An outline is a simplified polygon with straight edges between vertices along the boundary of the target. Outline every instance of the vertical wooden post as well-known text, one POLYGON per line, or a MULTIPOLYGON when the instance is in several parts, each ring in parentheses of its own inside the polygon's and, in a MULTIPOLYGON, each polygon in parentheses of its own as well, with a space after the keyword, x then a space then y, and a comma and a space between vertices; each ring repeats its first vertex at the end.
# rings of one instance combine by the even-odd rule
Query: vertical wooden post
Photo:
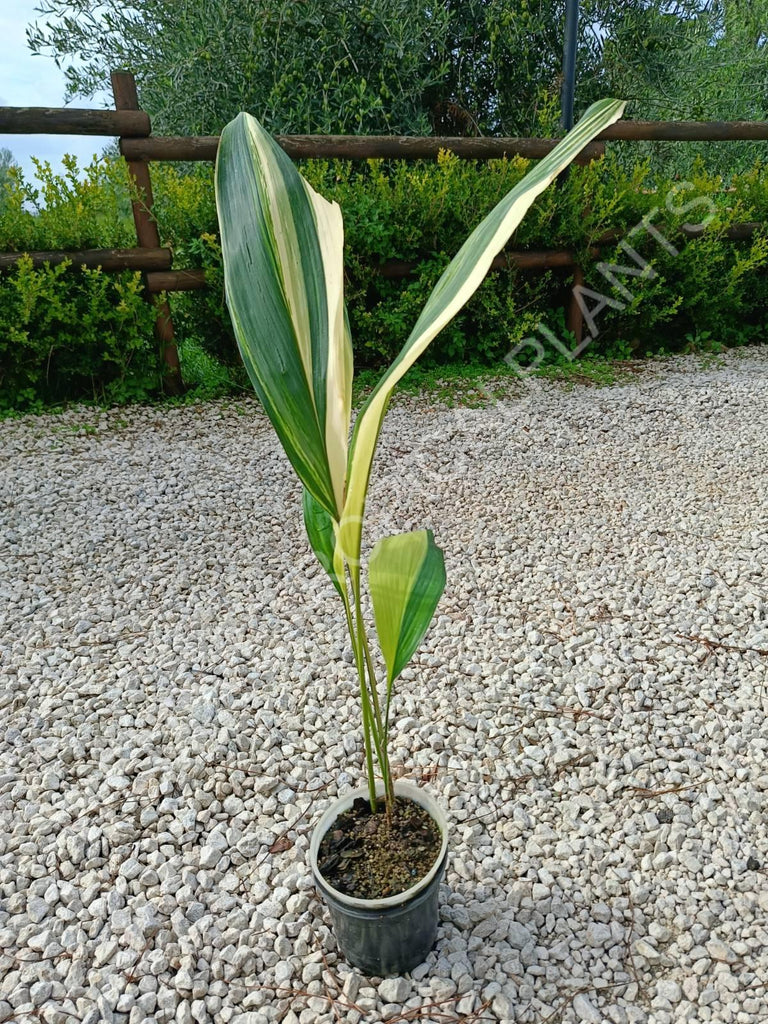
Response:
MULTIPOLYGON (((156 221, 152 218, 153 196, 148 162, 128 161, 129 174, 138 195, 131 201, 138 245, 147 248, 160 248, 160 241, 156 221)), ((184 388, 169 304, 165 299, 156 305, 155 336, 161 348, 165 365, 164 384, 167 391, 174 396, 183 393, 184 388)), ((117 71, 110 74, 116 110, 140 110, 134 76, 129 72, 117 71)))
POLYGON ((573 282, 566 315, 566 327, 575 336, 576 347, 581 346, 583 335, 583 316, 581 307, 577 300, 577 293, 576 289, 583 287, 585 279, 583 269, 579 266, 574 267, 573 282))

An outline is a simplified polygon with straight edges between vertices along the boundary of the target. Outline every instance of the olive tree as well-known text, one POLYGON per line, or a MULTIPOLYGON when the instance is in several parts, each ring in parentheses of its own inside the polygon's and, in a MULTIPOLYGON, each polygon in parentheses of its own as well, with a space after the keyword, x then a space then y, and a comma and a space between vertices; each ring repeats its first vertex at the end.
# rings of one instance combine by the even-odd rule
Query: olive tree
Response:
MULTIPOLYGON (((137 76, 141 101, 159 132, 198 133, 217 132, 241 110, 249 110, 269 131, 289 133, 528 134, 538 129, 540 109, 559 94, 565 0, 543 0, 535 5, 522 0, 193 0, 77 0, 40 0, 37 21, 28 28, 29 44, 34 53, 52 55, 67 74, 68 96, 91 96, 109 87, 109 70, 126 67, 137 76)), ((579 104, 582 110, 608 86, 601 75, 602 40, 599 29, 612 6, 605 0, 583 0, 579 52, 579 104)), ((644 6, 660 0, 630 0, 624 7, 644 6)))
MULTIPOLYGON (((27 31, 32 51, 53 56, 66 73, 69 96, 91 96, 109 88, 109 70, 125 67, 136 75, 143 107, 151 114, 156 133, 215 134, 241 110, 248 110, 272 133, 539 134, 557 129, 557 98, 560 90, 565 0, 340 0, 130 0, 39 0, 38 19, 27 31)), ((627 96, 629 116, 653 118, 752 118, 766 115, 768 0, 581 0, 577 60, 577 107, 580 112, 601 95, 627 96)))

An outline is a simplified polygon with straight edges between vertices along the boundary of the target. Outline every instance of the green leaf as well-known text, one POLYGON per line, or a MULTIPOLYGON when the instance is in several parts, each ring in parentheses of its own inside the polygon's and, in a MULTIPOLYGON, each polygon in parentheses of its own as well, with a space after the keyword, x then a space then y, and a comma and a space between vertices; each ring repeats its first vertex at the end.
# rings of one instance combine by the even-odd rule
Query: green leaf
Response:
POLYGON ((353 585, 358 588, 362 525, 370 473, 383 418, 391 395, 397 383, 435 337, 465 305, 485 278, 493 259, 503 247, 534 201, 592 139, 621 116, 624 106, 622 101, 607 99, 591 105, 576 127, 509 192, 471 234, 440 278, 400 353, 381 379, 358 416, 355 424, 349 458, 348 480, 344 510, 340 523, 339 543, 353 573, 353 585))
POLYGON ((374 547, 369 560, 369 584, 379 642, 387 669, 388 685, 392 684, 410 659, 425 635, 445 585, 446 578, 442 551, 436 546, 431 530, 421 530, 380 539, 374 547))
POLYGON ((305 526, 310 543, 320 563, 330 577, 331 581, 338 592, 344 599, 343 580, 334 563, 334 559, 336 547, 336 537, 334 521, 325 510, 312 496, 305 488, 303 494, 303 512, 305 526))
POLYGON ((343 224, 339 206, 326 201, 307 184, 285 153, 251 115, 241 113, 222 132, 216 164, 216 199, 221 232, 227 301, 241 355, 254 387, 293 466, 309 493, 328 513, 338 519, 343 506, 351 407, 352 351, 343 297, 343 224))

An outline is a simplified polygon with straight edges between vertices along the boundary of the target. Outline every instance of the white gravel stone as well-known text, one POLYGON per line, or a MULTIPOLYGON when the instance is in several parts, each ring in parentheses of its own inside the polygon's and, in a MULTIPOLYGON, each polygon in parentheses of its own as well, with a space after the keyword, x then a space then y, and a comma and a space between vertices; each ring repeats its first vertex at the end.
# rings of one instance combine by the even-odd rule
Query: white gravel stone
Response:
POLYGON ((609 946, 613 940, 611 929, 605 924, 592 922, 587 926, 586 937, 586 943, 593 948, 609 946))
POLYGON ((665 979, 658 982, 656 988, 656 992, 657 996, 675 1005, 680 1002, 682 995, 682 990, 680 984, 673 980, 665 979))
POLYGON ((660 955, 657 949, 647 941, 643 939, 639 939, 634 945, 634 949, 636 953, 643 957, 651 963, 657 962, 660 958, 660 955))
POLYGON ((40 1007, 51 997, 52 985, 50 981, 39 981, 32 985, 30 989, 30 998, 35 1007, 40 1007))
POLYGON ((354 972, 350 972, 346 976, 344 980, 342 991, 345 998, 349 1003, 354 1003, 357 997, 360 988, 361 980, 360 975, 354 972))
POLYGON ((406 978, 399 977, 384 979, 378 987, 378 993, 384 1003, 390 1003, 401 1004, 405 1002, 411 991, 411 986, 409 982, 406 978))
POLYGON ((573 1000, 573 1009, 580 1024, 601 1024, 603 1019, 601 1013, 584 993, 578 993, 573 1000))
POLYGON ((531 934, 525 926, 516 921, 510 921, 507 934, 507 941, 513 949, 520 950, 524 949, 532 940, 531 934))
POLYGON ((703 367, 693 358, 655 364, 612 388, 566 388, 532 379, 484 408, 442 408, 433 398, 396 400, 384 426, 369 505, 366 540, 428 526, 446 553, 448 582, 433 625, 394 689, 392 759, 398 773, 427 783, 447 809, 452 835, 436 949, 405 979, 370 980, 344 968, 306 864, 311 825, 331 800, 361 781, 363 757, 351 654, 334 592, 302 536, 299 487, 255 401, 25 417, 0 422, 0 554, 3 619, 0 654, 0 1017, 69 1021, 333 1024, 332 991, 349 1024, 417 1014, 439 994, 446 1019, 483 1011, 498 1021, 535 1024, 548 1017, 627 1024, 764 1024, 768 976, 764 871, 768 847, 765 698, 767 646, 768 350, 754 347, 703 367))
POLYGON ((710 957, 714 960, 726 963, 734 963, 738 958, 733 949, 726 943, 717 938, 714 938, 706 943, 706 950, 710 957))
POLYGON ((605 903, 596 903, 591 909, 591 917, 596 921, 604 923, 609 923, 612 918, 611 910, 605 903))
POLYGON ((192 1024, 193 1020, 190 1003, 186 1001, 181 1001, 177 1007, 175 1017, 177 1024, 192 1024))
POLYGON ((514 1012, 513 1004, 509 997, 500 992, 493 997, 491 1005, 491 1009, 499 1021, 512 1021, 514 1012))
POLYGON ((278 986, 288 984, 294 975, 294 965, 288 961, 282 961, 275 965, 274 972, 275 981, 278 986))
POLYGON ((36 924, 40 923, 48 914, 51 908, 47 902, 43 898, 35 896, 30 899, 27 905, 27 915, 30 921, 36 924))
POLYGON ((200 848, 199 865, 201 869, 215 868, 222 856, 224 851, 221 847, 214 845, 207 845, 200 848))

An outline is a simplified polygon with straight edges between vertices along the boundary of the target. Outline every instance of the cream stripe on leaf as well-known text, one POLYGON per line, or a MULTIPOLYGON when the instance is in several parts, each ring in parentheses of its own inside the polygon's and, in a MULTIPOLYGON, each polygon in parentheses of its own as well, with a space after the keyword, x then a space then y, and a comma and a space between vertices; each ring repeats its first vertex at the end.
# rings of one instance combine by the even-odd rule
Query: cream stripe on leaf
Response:
POLYGON ((440 278, 400 353, 381 379, 357 417, 350 450, 346 501, 339 536, 344 555, 351 567, 353 584, 359 589, 361 533, 367 489, 375 450, 383 418, 394 387, 434 338, 464 306, 482 282, 494 258, 504 246, 534 201, 568 165, 586 144, 621 116, 624 106, 622 101, 607 99, 593 104, 567 136, 512 189, 470 235, 440 278))
POLYGON ((325 441, 337 510, 343 509, 351 412, 353 368, 352 343, 343 295, 344 270, 343 265, 343 223, 341 211, 337 203, 331 204, 316 193, 304 182, 314 211, 324 270, 328 320, 328 343, 324 377, 318 374, 313 387, 325 391, 325 441))
POLYGON ((254 387, 298 476, 317 503, 338 521, 343 506, 351 400, 352 352, 343 299, 343 227, 340 209, 315 193, 299 174, 291 160, 253 118, 242 112, 222 132, 216 167, 216 197, 222 241, 226 296, 240 352, 254 387))

